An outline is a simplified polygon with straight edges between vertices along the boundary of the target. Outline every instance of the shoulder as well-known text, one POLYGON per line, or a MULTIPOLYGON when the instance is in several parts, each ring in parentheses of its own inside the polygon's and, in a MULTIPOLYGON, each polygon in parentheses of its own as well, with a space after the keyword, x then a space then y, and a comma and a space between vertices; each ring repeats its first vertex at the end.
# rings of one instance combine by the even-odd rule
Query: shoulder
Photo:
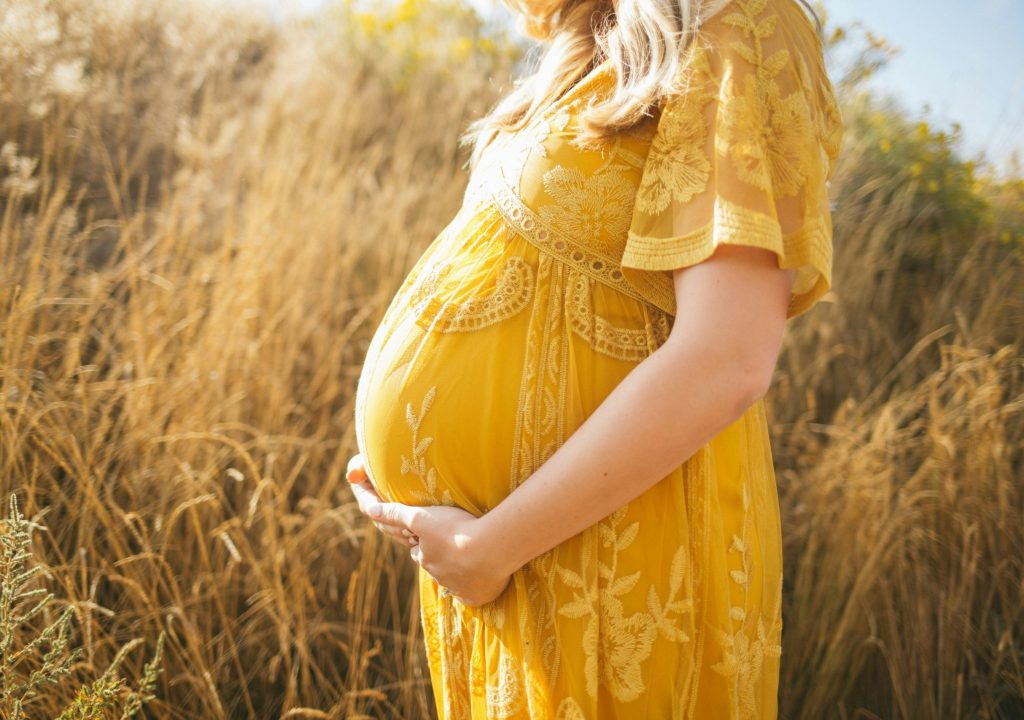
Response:
POLYGON ((683 130, 698 138, 713 137, 715 146, 721 151, 731 148, 736 152, 749 147, 755 137, 773 141, 788 138, 793 146, 815 144, 823 150, 821 159, 826 176, 830 178, 839 154, 844 127, 836 94, 827 74, 822 43, 815 23, 797 0, 729 0, 701 25, 685 52, 673 92, 663 97, 658 106, 663 143, 675 144, 683 130))
POLYGON ((827 72, 823 41, 816 21, 798 0, 711 0, 704 6, 708 13, 700 24, 684 57, 679 77, 678 89, 681 96, 696 92, 708 99, 722 100, 747 91, 751 100, 769 101, 773 98, 803 103, 821 132, 821 138, 830 156, 837 154, 842 130, 841 116, 835 92, 827 72))
MULTIPOLYGON (((799 33, 805 34, 821 43, 821 29, 817 18, 811 9, 800 0, 705 0, 698 11, 697 25, 698 33, 714 32, 715 28, 728 27, 745 27, 749 21, 775 23, 780 22, 799 33)), ((767 26, 761 30, 767 33, 767 26)))
POLYGON ((710 4, 702 6, 706 14, 700 19, 684 54, 682 66, 683 76, 703 70, 724 69, 722 65, 730 65, 739 70, 747 69, 774 76, 785 70, 798 71, 809 83, 813 74, 825 75, 824 49, 823 41, 817 25, 799 0, 710 0, 710 4))

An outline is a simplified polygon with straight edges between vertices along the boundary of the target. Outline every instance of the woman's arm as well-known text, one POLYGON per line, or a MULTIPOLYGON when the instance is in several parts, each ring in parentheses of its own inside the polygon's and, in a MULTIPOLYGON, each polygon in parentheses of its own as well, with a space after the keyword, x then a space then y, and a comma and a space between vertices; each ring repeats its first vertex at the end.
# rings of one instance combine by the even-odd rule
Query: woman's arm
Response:
POLYGON ((537 471, 480 521, 480 541, 485 548, 503 548, 492 560, 508 573, 614 512, 666 476, 735 420, 767 390, 779 351, 789 294, 788 274, 777 267, 774 254, 755 248, 729 246, 718 251, 712 260, 675 273, 678 314, 668 341, 632 370, 573 435, 537 471))
POLYGON ((635 367, 588 418, 548 460, 492 510, 478 519, 456 508, 416 507, 384 502, 375 516, 371 499, 360 503, 379 522, 410 531, 420 539, 413 552, 429 574, 471 604, 485 603, 501 592, 509 575, 534 558, 594 524, 646 491, 743 414, 768 388, 780 349, 793 271, 780 269, 772 251, 747 246, 722 244, 709 259, 674 273, 677 314, 668 341, 635 367))

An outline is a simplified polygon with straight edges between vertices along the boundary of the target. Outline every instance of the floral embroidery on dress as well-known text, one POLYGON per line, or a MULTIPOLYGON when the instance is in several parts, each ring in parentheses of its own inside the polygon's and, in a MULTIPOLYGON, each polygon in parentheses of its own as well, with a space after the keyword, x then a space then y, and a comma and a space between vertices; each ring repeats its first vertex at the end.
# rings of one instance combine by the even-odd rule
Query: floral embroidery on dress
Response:
POLYGON ((806 104, 799 92, 783 98, 776 83, 764 80, 759 69, 758 75, 747 76, 744 80, 742 93, 737 93, 731 85, 726 100, 722 129, 716 140, 716 147, 724 154, 728 153, 735 161, 738 174, 743 180, 765 191, 774 190, 778 197, 793 196, 799 191, 805 178, 807 149, 801 142, 811 121, 806 104))
POLYGON ((549 157, 545 143, 552 131, 552 122, 558 131, 563 132, 570 118, 569 109, 564 107, 552 116, 541 115, 525 128, 515 135, 500 134, 484 152, 493 152, 488 161, 497 163, 501 174, 510 186, 517 189, 530 158, 534 156, 549 157))
POLYGON ((743 589, 743 605, 732 605, 729 610, 729 617, 739 626, 730 634, 718 628, 713 628, 714 634, 723 649, 723 660, 710 666, 712 670, 732 680, 733 684, 734 706, 739 709, 739 717, 752 718, 757 715, 756 688, 762 677, 762 667, 766 657, 780 657, 782 650, 777 638, 781 632, 781 573, 778 579, 775 608, 767 608, 773 621, 770 631, 766 626, 761 609, 756 610, 756 625, 753 629, 754 639, 750 637, 753 620, 748 617, 747 608, 749 604, 747 596, 751 570, 750 563, 749 534, 751 528, 750 495, 748 487, 745 482, 742 487, 742 507, 743 517, 742 536, 733 534, 729 552, 740 555, 740 567, 729 570, 730 579, 743 589))
POLYGON ((558 165, 544 173, 543 180, 545 190, 554 202, 541 207, 540 214, 544 221, 575 237, 579 242, 611 254, 620 246, 622 237, 628 229, 631 209, 636 188, 625 175, 612 169, 602 172, 589 174, 578 168, 569 168, 558 165))
MULTIPOLYGON (((707 131, 702 114, 705 106, 714 96, 699 90, 692 92, 677 111, 666 113, 664 121, 659 124, 659 130, 652 139, 643 180, 636 192, 636 209, 651 215, 664 211, 672 201, 685 202, 705 190, 710 176, 711 162, 705 151, 707 131)), ((701 76, 707 73, 707 62, 703 55, 698 55, 691 65, 697 77, 690 82, 699 88, 704 82, 701 76)))
POLYGON ((418 416, 414 410, 411 402, 406 405, 406 422, 412 433, 412 449, 411 458, 401 455, 401 475, 411 474, 417 476, 422 482, 424 490, 413 490, 413 496, 424 504, 443 505, 451 506, 455 504, 447 488, 439 492, 436 469, 432 466, 428 467, 424 455, 433 442, 433 436, 419 438, 419 431, 424 417, 435 399, 437 385, 431 387, 422 400, 418 416))
POLYGON ((572 600, 559 608, 559 614, 571 618, 588 618, 582 639, 586 654, 585 673, 587 694, 596 698, 598 684, 605 686, 616 700, 627 701, 639 698, 646 688, 641 666, 650 655, 659 632, 672 642, 686 642, 690 637, 675 624, 677 617, 693 610, 692 598, 676 596, 683 590, 687 547, 681 545, 675 553, 670 572, 669 597, 662 604, 652 583, 648 590, 648 612, 638 611, 627 616, 622 598, 636 587, 642 574, 638 571, 625 575, 618 575, 619 554, 630 546, 638 536, 640 523, 635 521, 621 531, 619 526, 627 515, 629 505, 624 505, 595 526, 601 546, 611 548, 609 564, 597 559, 597 584, 588 583, 580 573, 559 565, 554 568, 558 576, 572 591, 572 600))

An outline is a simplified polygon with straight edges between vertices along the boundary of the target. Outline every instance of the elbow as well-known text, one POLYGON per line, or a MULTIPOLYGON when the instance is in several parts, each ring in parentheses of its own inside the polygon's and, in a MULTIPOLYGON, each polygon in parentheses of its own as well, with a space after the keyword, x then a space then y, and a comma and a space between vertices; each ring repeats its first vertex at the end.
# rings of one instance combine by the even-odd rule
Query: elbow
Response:
POLYGON ((757 341, 751 338, 738 341, 731 349, 731 355, 735 359, 732 365, 732 383, 735 388, 735 397, 741 408, 740 414, 766 395, 770 389, 774 375, 781 345, 781 338, 774 335, 770 341, 766 340, 757 341))
POLYGON ((771 375, 770 373, 765 381, 763 374, 760 380, 752 381, 747 387, 747 407, 764 397, 767 393, 771 384, 771 375))
POLYGON ((735 390, 734 396, 736 401, 736 416, 739 417, 755 403, 766 395, 770 387, 774 369, 774 364, 766 369, 763 365, 755 366, 740 365, 731 381, 731 385, 735 390))
POLYGON ((675 367, 689 363, 706 382, 710 382, 720 411, 731 415, 730 421, 739 418, 755 403, 766 395, 774 374, 777 353, 764 351, 762 347, 748 342, 700 342, 688 337, 673 343, 672 336, 660 351, 675 353, 668 362, 675 367))

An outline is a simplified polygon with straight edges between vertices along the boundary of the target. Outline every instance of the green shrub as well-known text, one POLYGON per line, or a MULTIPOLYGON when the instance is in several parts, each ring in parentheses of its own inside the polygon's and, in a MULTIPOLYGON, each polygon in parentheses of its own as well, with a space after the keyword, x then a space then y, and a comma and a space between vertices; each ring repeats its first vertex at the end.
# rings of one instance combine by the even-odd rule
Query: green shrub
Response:
MULTIPOLYGON (((0 534, 0 716, 8 720, 20 720, 45 686, 59 686, 62 680, 69 677, 82 649, 70 647, 69 635, 73 609, 70 605, 54 620, 32 633, 30 623, 47 610, 54 599, 53 594, 36 585, 35 580, 44 570, 43 566, 31 564, 31 523, 26 520, 18 507, 16 495, 11 493, 9 515, 0 534), (18 645, 26 629, 31 638, 18 645)), ((159 673, 164 634, 160 633, 154 658, 146 665, 136 688, 131 691, 117 671, 129 651, 141 641, 135 641, 122 647, 105 672, 97 679, 79 688, 70 704, 60 713, 57 720, 91 720, 108 717, 120 707, 120 718, 133 717, 143 705, 151 700, 159 673)))

